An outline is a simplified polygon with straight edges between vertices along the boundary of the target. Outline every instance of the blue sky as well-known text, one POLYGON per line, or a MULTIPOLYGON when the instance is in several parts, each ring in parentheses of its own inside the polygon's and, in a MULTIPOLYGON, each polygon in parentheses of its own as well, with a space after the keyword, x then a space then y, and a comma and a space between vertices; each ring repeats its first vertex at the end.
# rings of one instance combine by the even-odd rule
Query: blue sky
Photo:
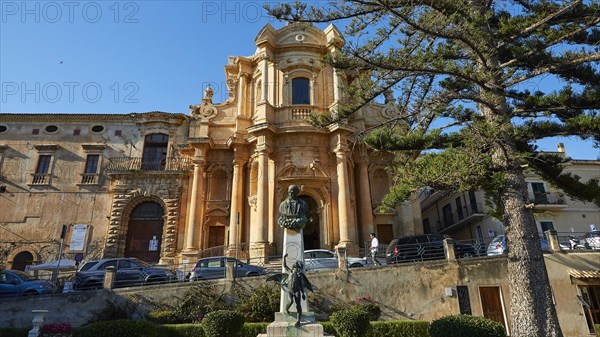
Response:
MULTIPOLYGON (((120 113, 157 111, 188 113, 188 105, 201 102, 203 88, 210 82, 216 91, 214 101, 226 100, 223 66, 227 63, 227 56, 252 55, 255 50, 253 40, 261 28, 268 22, 277 28, 284 25, 267 15, 261 7, 266 2, 235 1, 12 1, 0 0, 0 81, 1 85, 0 112, 39 113, 120 113)), ((555 151, 558 141, 564 142, 569 156, 578 159, 597 159, 600 153, 591 143, 571 138, 546 140, 540 143, 541 150, 555 151)))

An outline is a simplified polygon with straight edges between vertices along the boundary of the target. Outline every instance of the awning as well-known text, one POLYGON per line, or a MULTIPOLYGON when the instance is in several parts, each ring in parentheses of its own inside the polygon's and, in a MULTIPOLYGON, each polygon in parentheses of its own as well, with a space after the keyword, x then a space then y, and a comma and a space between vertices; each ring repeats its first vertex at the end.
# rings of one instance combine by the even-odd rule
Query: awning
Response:
POLYGON ((600 270, 577 270, 573 269, 568 272, 571 278, 572 284, 579 285, 600 285, 600 270))
POLYGON ((62 259, 59 261, 51 261, 36 265, 30 267, 29 270, 50 270, 63 269, 61 270, 70 269, 75 269, 75 262, 72 260, 66 259, 62 259))

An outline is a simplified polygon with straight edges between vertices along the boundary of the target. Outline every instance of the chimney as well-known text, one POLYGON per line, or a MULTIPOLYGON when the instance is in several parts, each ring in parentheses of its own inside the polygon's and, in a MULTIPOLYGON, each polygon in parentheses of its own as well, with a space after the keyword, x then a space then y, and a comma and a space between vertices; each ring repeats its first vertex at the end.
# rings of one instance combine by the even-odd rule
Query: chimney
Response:
POLYGON ((565 147, 563 143, 558 143, 557 146, 557 151, 560 153, 566 154, 565 147))

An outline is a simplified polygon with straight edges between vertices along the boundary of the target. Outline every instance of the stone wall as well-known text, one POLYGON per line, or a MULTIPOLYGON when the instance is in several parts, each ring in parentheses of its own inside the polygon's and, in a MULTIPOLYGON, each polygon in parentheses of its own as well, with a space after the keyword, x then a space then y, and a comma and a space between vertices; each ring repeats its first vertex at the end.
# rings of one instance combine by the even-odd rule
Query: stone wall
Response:
MULTIPOLYGON (((510 309, 509 292, 506 276, 506 258, 502 256, 453 261, 434 261, 393 266, 359 268, 348 271, 340 270, 310 272, 306 274, 315 287, 317 293, 310 296, 329 299, 334 302, 349 301, 365 296, 373 297, 382 308, 382 319, 405 319, 430 320, 460 312, 456 290, 456 286, 468 286, 472 315, 484 316, 479 295, 479 287, 484 286, 500 287, 504 310, 507 317, 510 309), (452 289, 452 295, 448 296, 446 288, 452 289)), ((122 289, 80 292, 50 296, 0 300, 0 327, 30 327, 33 309, 45 309, 51 311, 46 317, 49 322, 68 322, 76 326, 83 325, 93 320, 112 303, 117 305, 128 302, 135 307, 136 317, 143 317, 149 302, 173 303, 189 289, 190 283, 122 289)), ((553 254, 544 254, 556 302, 560 323, 565 336, 583 336, 588 335, 583 309, 577 298, 577 287, 572 283, 570 270, 600 270, 600 253, 593 252, 571 253, 558 252, 553 254)), ((238 280, 243 286, 256 287, 266 282, 266 276, 238 280)), ((227 280, 208 281, 219 291, 225 291, 232 286, 227 280)))

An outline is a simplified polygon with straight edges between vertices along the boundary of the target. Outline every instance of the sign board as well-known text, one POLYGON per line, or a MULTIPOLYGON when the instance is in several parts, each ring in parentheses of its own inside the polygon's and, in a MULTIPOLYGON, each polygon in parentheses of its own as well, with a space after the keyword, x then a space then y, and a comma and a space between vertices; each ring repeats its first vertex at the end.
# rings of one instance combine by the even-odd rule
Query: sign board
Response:
POLYGON ((149 246, 148 250, 151 251, 157 251, 158 249, 158 239, 157 241, 156 236, 153 236, 153 239, 149 240, 149 246))
POLYGON ((488 236, 490 237, 494 237, 495 235, 495 233, 493 229, 488 229, 488 236))
POLYGON ((75 224, 72 231, 71 236, 70 247, 70 251, 84 251, 88 227, 88 224, 75 224))
POLYGON ((83 259, 83 254, 81 253, 77 253, 74 258, 76 262, 81 262, 83 259))

